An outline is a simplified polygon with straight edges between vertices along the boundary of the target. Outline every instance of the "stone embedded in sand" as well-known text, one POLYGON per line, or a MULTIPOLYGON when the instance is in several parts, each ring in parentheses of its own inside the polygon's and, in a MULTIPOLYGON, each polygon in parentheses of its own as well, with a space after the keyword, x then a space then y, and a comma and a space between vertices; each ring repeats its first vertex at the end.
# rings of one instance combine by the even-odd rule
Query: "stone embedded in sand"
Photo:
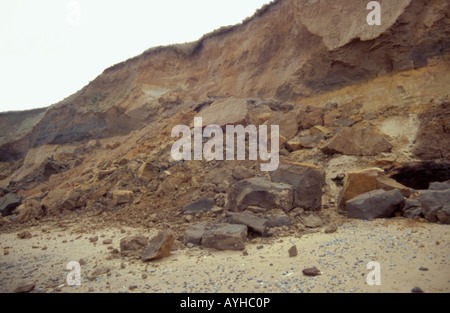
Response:
POLYGON ((134 194, 133 191, 121 190, 117 190, 113 192, 113 200, 116 206, 117 205, 131 203, 133 199, 134 194))
POLYGON ((148 240, 146 237, 142 236, 128 236, 130 237, 125 237, 121 239, 120 244, 120 251, 122 255, 126 255, 131 254, 138 252, 143 249, 148 245, 148 240))
POLYGON ((324 153, 329 154, 341 153, 345 155, 368 156, 375 156, 382 152, 390 152, 393 146, 381 135, 365 129, 351 128, 343 128, 341 131, 323 145, 321 149, 324 153))
POLYGON ((281 163, 279 167, 276 171, 270 173, 273 182, 289 184, 293 187, 294 195, 294 200, 293 205, 296 207, 300 207, 309 210, 317 211, 321 209, 322 203, 322 188, 325 184, 325 173, 322 168, 309 164, 299 163, 295 163, 281 163))
POLYGON ((326 227, 324 231, 326 234, 335 233, 337 231, 338 227, 337 228, 336 224, 332 223, 333 224, 330 224, 326 227))
POLYGON ((296 257, 298 255, 298 251, 296 246, 292 246, 288 251, 290 257, 296 257))
POLYGON ((17 236, 21 239, 27 239, 32 238, 32 234, 28 231, 24 231, 20 232, 17 236))
POLYGON ((235 224, 236 225, 223 223, 224 224, 217 224, 213 225, 210 229, 205 232, 202 238, 202 246, 222 251, 225 250, 245 250, 245 242, 247 235, 247 226, 235 224))
POLYGON ((16 288, 13 292, 14 293, 28 293, 34 290, 35 286, 34 282, 29 284, 23 285, 16 288))
POLYGON ((268 220, 264 218, 258 216, 250 212, 246 211, 244 212, 227 212, 225 218, 226 222, 233 224, 239 224, 246 225, 250 231, 262 235, 266 232, 268 225, 268 220))
POLYGON ((394 216, 395 211, 399 211, 405 200, 399 190, 388 191, 382 190, 376 190, 358 196, 346 202, 345 209, 349 218, 364 219, 369 220, 377 218, 388 218, 394 216))
POLYGON ((233 211, 243 211, 252 206, 259 207, 267 210, 279 208, 289 212, 292 208, 293 202, 293 191, 292 186, 284 183, 271 182, 271 181, 265 178, 250 178, 252 179, 242 180, 234 185, 229 195, 228 210, 233 211))
POLYGON ((167 232, 159 232, 158 235, 153 238, 150 242, 148 246, 145 250, 142 255, 142 260, 145 262, 160 259, 169 256, 174 242, 174 237, 171 233, 167 232))
POLYGON ((321 274, 320 270, 316 267, 315 266, 311 268, 307 268, 302 271, 305 276, 316 276, 321 275, 321 274))
POLYGON ((422 210, 420 201, 416 199, 406 199, 402 211, 402 216, 406 218, 414 219, 414 218, 422 216, 422 210))

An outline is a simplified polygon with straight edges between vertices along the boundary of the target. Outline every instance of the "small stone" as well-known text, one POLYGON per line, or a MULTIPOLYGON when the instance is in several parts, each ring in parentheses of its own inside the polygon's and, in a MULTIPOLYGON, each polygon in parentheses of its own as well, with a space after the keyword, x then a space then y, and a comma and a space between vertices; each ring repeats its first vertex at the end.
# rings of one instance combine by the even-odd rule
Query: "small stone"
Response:
POLYGON ((107 239, 103 241, 103 244, 107 245, 108 244, 112 244, 112 239, 107 239))
POLYGON ((136 285, 130 285, 129 288, 129 290, 134 290, 138 288, 138 286, 136 285))
POLYGON ((288 251, 290 257, 296 257, 298 255, 298 251, 296 246, 295 245, 291 247, 288 251))
POLYGON ((92 287, 89 287, 88 293, 89 292, 93 292, 96 290, 92 287))
POLYGON ((309 215, 302 218, 302 220, 304 225, 309 228, 315 228, 319 227, 323 225, 321 218, 315 215, 309 215))
POLYGON ((98 236, 96 236, 89 238, 89 241, 93 243, 98 241, 98 236))
POLYGON ((147 279, 148 275, 147 277, 147 274, 143 273, 145 274, 142 274, 142 279, 147 279))
POLYGON ((34 290, 35 286, 34 282, 29 284, 24 285, 17 287, 14 291, 14 293, 28 293, 34 290))
POLYGON ((79 260, 79 264, 82 266, 87 264, 87 261, 86 260, 82 258, 82 259, 79 260))
POLYGON ((309 276, 314 276, 321 275, 321 274, 320 270, 317 267, 313 266, 315 267, 305 269, 302 271, 304 275, 309 276))
POLYGON ((327 234, 336 232, 338 228, 337 227, 335 224, 330 224, 326 227, 325 232, 326 234, 327 232, 327 234))
POLYGON ((17 236, 21 239, 27 239, 32 238, 32 234, 28 231, 24 231, 20 233, 17 236))
POLYGON ((424 267, 420 267, 419 270, 422 271, 428 271, 429 269, 424 267))
POLYGON ((410 291, 413 293, 424 293, 424 291, 419 287, 415 287, 410 291))

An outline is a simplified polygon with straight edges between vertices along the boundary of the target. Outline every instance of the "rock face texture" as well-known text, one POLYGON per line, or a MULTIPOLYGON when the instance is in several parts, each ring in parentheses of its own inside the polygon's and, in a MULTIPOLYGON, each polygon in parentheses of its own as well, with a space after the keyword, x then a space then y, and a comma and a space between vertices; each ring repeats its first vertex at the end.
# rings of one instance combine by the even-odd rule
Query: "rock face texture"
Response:
MULTIPOLYGON (((382 24, 373 26, 367 24, 368 4, 358 0, 338 1, 277 0, 265 6, 239 25, 221 28, 191 43, 154 48, 107 69, 82 90, 47 108, 33 111, 0 113, 0 227, 22 223, 24 227, 48 218, 78 214, 128 225, 167 231, 186 245, 198 245, 218 249, 244 249, 247 237, 271 235, 278 231, 293 232, 319 230, 333 223, 321 209, 346 210, 349 216, 360 218, 389 217, 398 212, 409 218, 425 218, 433 222, 447 223, 449 214, 446 204, 447 188, 442 183, 450 179, 449 145, 450 27, 450 4, 447 0, 381 1, 382 24), (258 152, 279 140, 279 167, 269 173, 259 169, 266 159, 249 160, 250 148, 246 143, 246 160, 180 160, 171 154, 176 138, 171 132, 176 125, 185 125, 193 133, 194 117, 202 117, 203 126, 215 124, 223 129, 228 125, 279 126, 279 139, 258 135, 258 152)), ((140 254, 147 244, 136 238, 123 242, 122 250, 140 254)), ((167 255, 171 240, 159 239, 162 255, 149 251, 147 259, 167 255)), ((212 137, 205 136, 189 143, 211 147, 212 137)))
MULTIPOLYGON (((181 108, 201 109, 204 104, 214 102, 212 106, 222 106, 224 102, 221 98, 231 95, 237 98, 275 98, 285 102, 298 100, 375 78, 381 75, 427 66, 433 58, 445 55, 450 49, 448 34, 448 1, 404 1, 398 2, 382 1, 382 26, 367 25, 368 5, 357 0, 320 2, 292 0, 278 0, 260 10, 256 14, 239 25, 218 30, 192 43, 150 49, 141 55, 109 68, 90 84, 75 94, 45 110, 38 110, 14 115, 14 124, 21 127, 1 128, 0 161, 16 160, 25 156, 29 149, 48 144, 65 144, 126 134, 157 118, 171 116, 181 108), (402 49, 397 48, 400 42, 402 49)), ((233 112, 238 120, 245 115, 245 109, 241 105, 239 110, 233 112)), ((0 115, 0 120, 12 120, 10 113, 0 115)), ((220 116, 213 116, 212 121, 220 116)))

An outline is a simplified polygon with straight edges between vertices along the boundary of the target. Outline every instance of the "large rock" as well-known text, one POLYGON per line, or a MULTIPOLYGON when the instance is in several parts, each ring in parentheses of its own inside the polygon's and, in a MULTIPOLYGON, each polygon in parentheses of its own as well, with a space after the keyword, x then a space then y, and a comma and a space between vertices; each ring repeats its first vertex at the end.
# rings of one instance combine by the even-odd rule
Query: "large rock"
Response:
POLYGON ((390 178, 386 177, 383 170, 378 168, 370 168, 361 170, 348 172, 344 181, 344 185, 339 196, 338 207, 343 210, 347 201, 359 195, 375 190, 382 189, 387 191, 397 189, 401 192, 404 197, 409 197, 411 193, 410 189, 390 178))
POLYGON ((272 182, 265 178, 250 178, 252 179, 242 180, 234 185, 230 194, 229 193, 228 210, 233 211, 243 211, 252 206, 256 206, 268 210, 280 208, 285 211, 290 211, 293 207, 293 190, 292 186, 284 183, 280 183, 272 182))
POLYGON ((231 97, 224 100, 218 100, 205 109, 200 112, 197 116, 202 117, 203 125, 216 125, 220 126, 231 125, 237 125, 244 124, 245 120, 247 119, 248 113, 247 101, 244 99, 240 99, 231 97))
POLYGON ((282 211, 280 210, 276 212, 267 216, 268 223, 268 227, 271 228, 286 226, 290 227, 291 223, 289 216, 285 213, 282 211))
POLYGON ((445 190, 425 190, 420 192, 417 198, 421 205, 423 214, 426 219, 432 222, 440 222, 444 224, 450 224, 450 189, 445 190))
POLYGON ((420 201, 416 199, 406 199, 404 206, 402 210, 402 215, 403 217, 413 219, 417 217, 421 217, 422 215, 422 210, 420 201))
POLYGON ((394 216, 395 212, 400 210, 405 200, 399 190, 387 191, 380 189, 363 194, 356 197, 351 200, 347 201, 345 208, 348 217, 351 218, 371 220, 377 218, 388 218, 394 216))
POLYGON ((195 215, 202 212, 206 212, 212 209, 216 204, 215 199, 202 198, 198 200, 187 205, 183 207, 183 213, 186 215, 195 215))
POLYGON ((321 209, 322 201, 322 189, 325 184, 325 173, 323 169, 317 166, 299 163, 281 163, 277 170, 270 174, 273 181, 279 183, 283 183, 291 185, 293 187, 294 195, 294 206, 303 208, 307 210, 311 210, 315 211, 321 209))
POLYGON ((18 195, 13 193, 9 193, 0 198, 0 212, 2 216, 7 216, 11 215, 14 210, 21 204, 22 198, 18 195))
POLYGON ((368 156, 375 156, 382 152, 390 152, 393 146, 381 135, 365 129, 351 128, 343 128, 341 131, 323 145, 321 149, 324 153, 331 154, 339 153, 345 155, 368 156))
POLYGON ((153 238, 150 242, 148 246, 145 250, 142 255, 142 260, 145 262, 160 259, 169 256, 173 246, 174 241, 174 237, 171 233, 162 231, 158 233, 158 235, 153 238))
POLYGON ((224 223, 222 224, 216 224, 204 233, 202 240, 202 246, 209 248, 213 248, 217 250, 245 250, 245 242, 247 235, 247 226, 238 224, 228 224, 224 223))
POLYGON ((268 226, 268 220, 264 218, 258 216, 250 212, 246 211, 244 212, 236 212, 238 213, 231 212, 227 212, 226 217, 226 222, 233 224, 239 224, 246 225, 249 230, 257 234, 261 235, 265 234, 268 226))
POLYGON ((192 225, 188 227, 184 234, 184 243, 186 246, 189 242, 195 245, 201 245, 203 234, 212 226, 208 223, 204 222, 192 225))

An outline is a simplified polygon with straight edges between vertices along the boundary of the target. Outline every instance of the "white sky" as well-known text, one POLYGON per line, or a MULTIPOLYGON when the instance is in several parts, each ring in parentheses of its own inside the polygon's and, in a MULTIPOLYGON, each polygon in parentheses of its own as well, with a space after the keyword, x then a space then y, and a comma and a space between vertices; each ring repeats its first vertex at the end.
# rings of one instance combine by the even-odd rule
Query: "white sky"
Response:
POLYGON ((223 26, 233 25, 252 15, 259 8, 271 0, 83 0, 0 0, 0 111, 15 111, 48 106, 58 102, 79 90, 103 72, 106 68, 140 54, 149 48, 156 46, 195 41, 205 34, 223 26), (80 9, 79 25, 72 25, 77 23, 77 5, 80 9))

